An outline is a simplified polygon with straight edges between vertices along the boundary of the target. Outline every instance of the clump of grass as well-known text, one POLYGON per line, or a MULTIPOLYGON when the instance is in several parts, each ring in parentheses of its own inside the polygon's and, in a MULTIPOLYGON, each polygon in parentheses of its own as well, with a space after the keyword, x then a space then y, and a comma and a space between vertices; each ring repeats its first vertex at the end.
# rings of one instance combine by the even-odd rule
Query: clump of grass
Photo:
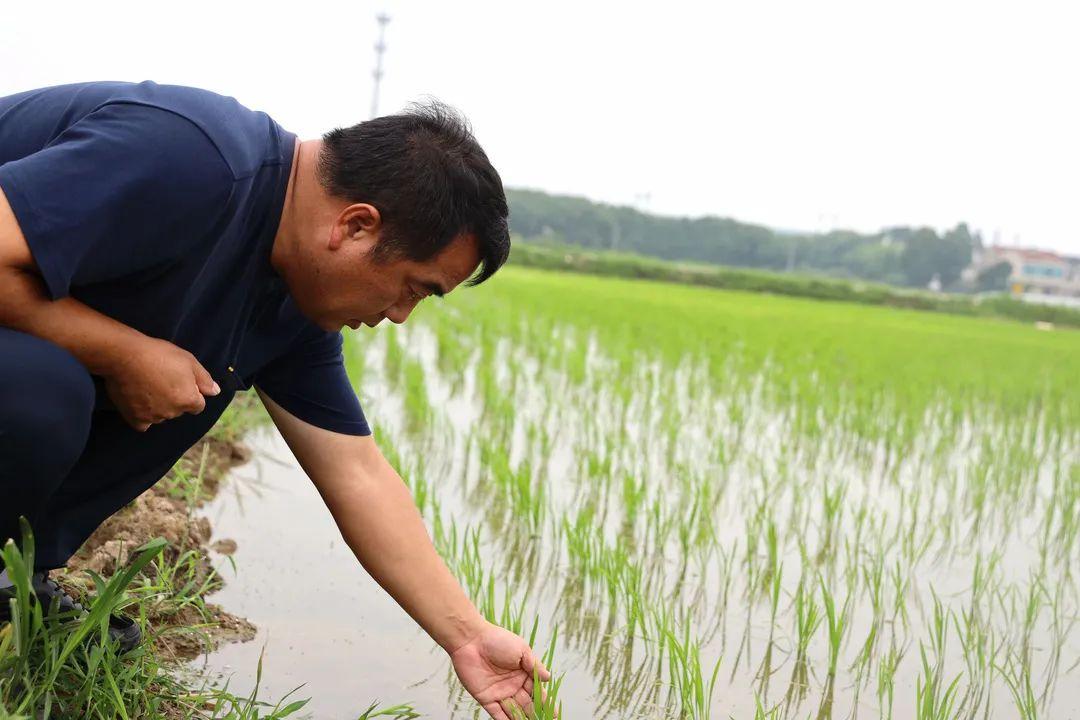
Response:
POLYGON ((128 717, 129 700, 118 682, 124 680, 144 689, 156 680, 154 662, 138 662, 148 657, 145 653, 136 656, 134 666, 121 664, 107 634, 109 616, 123 600, 123 592, 138 573, 162 551, 166 542, 159 539, 141 547, 130 565, 107 582, 94 574, 98 595, 85 619, 48 614, 32 596, 31 576, 34 557, 34 541, 28 522, 22 520, 23 542, 21 550, 10 540, 2 550, 4 564, 14 585, 14 597, 11 601, 11 630, 0 650, 0 704, 9 713, 29 712, 54 717, 91 715, 88 710, 103 711, 119 717, 128 717))
MULTIPOLYGON (((144 570, 159 559, 168 542, 160 537, 137 548, 129 564, 107 579, 90 571, 97 593, 87 604, 87 616, 78 618, 75 613, 57 613, 35 601, 31 581, 35 550, 31 526, 22 518, 22 548, 9 540, 0 553, 14 587, 14 597, 10 600, 11 622, 0 629, 0 717, 8 719, 58 720, 77 717, 164 720, 277 720, 293 714, 304 706, 307 700, 269 706, 257 698, 259 679, 248 697, 237 697, 226 690, 190 688, 173 677, 148 643, 122 656, 108 635, 109 616, 131 601, 127 592, 144 570)), ((146 620, 140 605, 139 622, 145 627, 146 620)), ((261 680, 261 657, 257 676, 261 680)))

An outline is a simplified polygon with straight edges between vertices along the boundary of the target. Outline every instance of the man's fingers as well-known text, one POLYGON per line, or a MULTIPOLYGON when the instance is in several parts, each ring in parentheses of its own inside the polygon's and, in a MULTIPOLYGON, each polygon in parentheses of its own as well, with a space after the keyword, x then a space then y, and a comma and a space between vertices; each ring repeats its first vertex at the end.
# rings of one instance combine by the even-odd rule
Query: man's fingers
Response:
POLYGON ((152 423, 129 416, 125 414, 122 414, 123 419, 134 429, 139 432, 145 432, 150 427, 152 423))
POLYGON ((194 366, 196 383, 202 395, 216 395, 220 393, 220 388, 206 369, 195 360, 194 366))
MULTIPOLYGON (((535 718, 535 716, 524 709, 522 703, 515 699, 524 691, 520 691, 514 698, 508 698, 500 702, 502 708, 510 720, 520 720, 523 718, 535 718)), ((531 710, 531 703, 528 709, 531 710)))
POLYGON ((493 720, 512 720, 503 709, 499 702, 491 702, 483 705, 484 710, 488 713, 493 720))
POLYGON ((201 392, 195 394, 185 411, 191 414, 199 414, 205 409, 206 403, 205 398, 201 392))
POLYGON ((551 679, 550 673, 541 660, 530 651, 523 654, 520 663, 521 668, 531 677, 535 668, 537 674, 541 681, 547 681, 551 679))
POLYGON ((513 699, 519 707, 523 709, 526 717, 535 720, 535 714, 533 701, 530 693, 523 687, 517 691, 513 699))
MULTIPOLYGON (((526 683, 525 688, 533 699, 534 703, 539 703, 542 707, 547 707, 548 691, 542 686, 539 687, 539 694, 533 693, 533 684, 531 680, 526 683)), ((548 708, 553 711, 553 717, 558 719, 559 715, 557 707, 548 708)))

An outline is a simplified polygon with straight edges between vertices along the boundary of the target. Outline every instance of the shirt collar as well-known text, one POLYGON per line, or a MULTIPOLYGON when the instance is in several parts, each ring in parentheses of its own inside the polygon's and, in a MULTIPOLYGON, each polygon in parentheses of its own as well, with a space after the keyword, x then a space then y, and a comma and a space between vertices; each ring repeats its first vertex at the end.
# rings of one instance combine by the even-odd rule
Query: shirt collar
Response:
POLYGON ((279 172, 268 230, 260 239, 258 252, 259 262, 258 272, 259 278, 257 286, 264 297, 271 299, 283 299, 289 294, 287 285, 271 264, 271 255, 276 234, 279 225, 291 171, 296 140, 296 134, 283 131, 280 134, 281 142, 279 148, 279 172))

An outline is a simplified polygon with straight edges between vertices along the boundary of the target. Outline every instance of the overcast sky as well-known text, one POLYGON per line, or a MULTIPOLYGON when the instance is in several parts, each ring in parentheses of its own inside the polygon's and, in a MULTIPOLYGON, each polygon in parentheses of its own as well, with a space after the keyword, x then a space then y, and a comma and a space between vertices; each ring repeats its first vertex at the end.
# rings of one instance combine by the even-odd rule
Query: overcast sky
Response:
POLYGON ((841 227, 870 230, 894 224, 924 224, 942 228, 965 220, 990 240, 1080 252, 1080 11, 1076 3, 829 0, 786 2, 512 2, 295 2, 280 6, 265 2, 30 2, 6 3, 0 17, 0 95, 40 86, 92 79, 152 80, 206 87, 235 97, 306 138, 369 117, 378 11, 389 13, 381 114, 431 94, 463 111, 508 186, 540 188, 677 215, 717 214, 787 229, 817 230, 841 227))

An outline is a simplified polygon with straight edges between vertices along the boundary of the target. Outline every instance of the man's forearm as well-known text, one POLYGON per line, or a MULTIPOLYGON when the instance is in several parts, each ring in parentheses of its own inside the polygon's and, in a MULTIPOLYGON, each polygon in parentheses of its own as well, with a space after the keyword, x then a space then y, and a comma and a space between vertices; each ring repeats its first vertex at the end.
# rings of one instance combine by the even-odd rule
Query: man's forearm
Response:
POLYGON ((71 352, 93 375, 110 376, 116 372, 133 340, 144 337, 142 333, 93 309, 74 298, 66 297, 52 302, 46 293, 43 280, 31 271, 17 268, 6 267, 0 270, 0 326, 7 327, 49 340, 71 352))
POLYGON ((7 327, 48 340, 66 349, 94 374, 107 377, 116 373, 129 350, 132 339, 144 337, 140 332, 93 309, 69 296, 52 302, 27 242, 4 193, 0 189, 0 327, 7 327))
POLYGON ((362 469, 354 481, 336 485, 331 496, 324 490, 324 497, 346 541, 366 570, 428 633, 444 649, 450 653, 472 639, 485 622, 434 548, 422 519, 406 486, 392 466, 380 454, 369 467, 362 469))

